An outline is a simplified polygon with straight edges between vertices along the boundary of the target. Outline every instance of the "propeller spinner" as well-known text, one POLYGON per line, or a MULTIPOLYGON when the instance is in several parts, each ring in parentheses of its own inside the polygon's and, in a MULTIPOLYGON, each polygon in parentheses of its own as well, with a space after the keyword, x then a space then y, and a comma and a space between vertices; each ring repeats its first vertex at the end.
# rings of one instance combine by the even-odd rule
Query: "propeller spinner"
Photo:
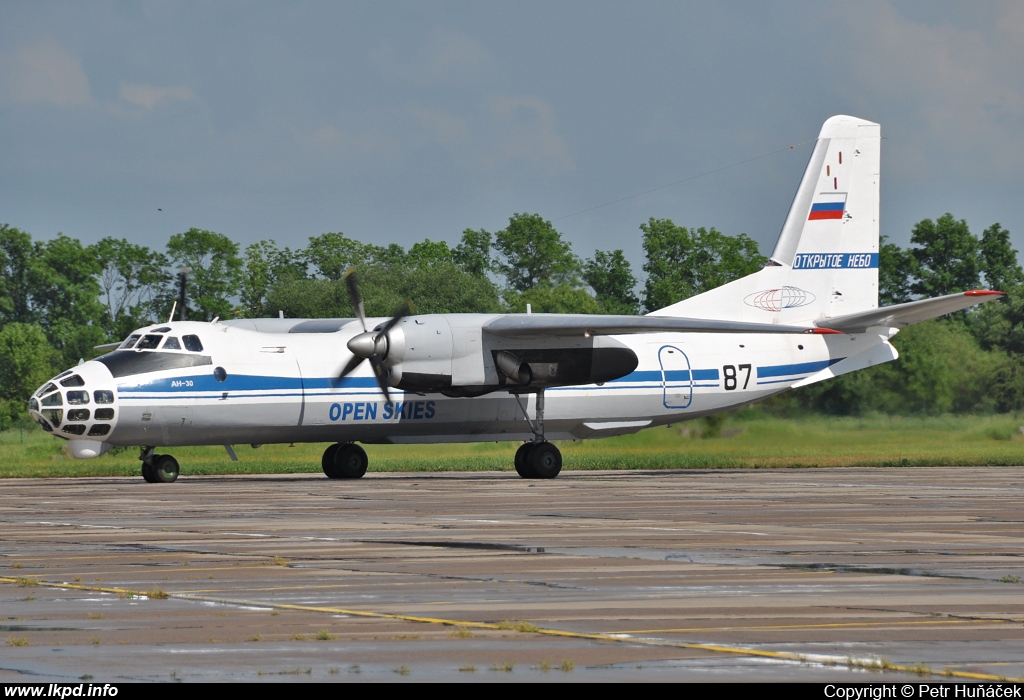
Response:
POLYGON ((345 273, 346 284, 353 307, 363 329, 363 333, 355 336, 348 341, 347 346, 353 356, 340 373, 339 380, 354 371, 365 359, 369 361, 374 375, 388 405, 392 405, 387 384, 388 373, 383 364, 389 349, 388 332, 405 316, 412 312, 409 303, 404 303, 386 323, 371 331, 367 329, 363 302, 354 273, 351 269, 345 273))

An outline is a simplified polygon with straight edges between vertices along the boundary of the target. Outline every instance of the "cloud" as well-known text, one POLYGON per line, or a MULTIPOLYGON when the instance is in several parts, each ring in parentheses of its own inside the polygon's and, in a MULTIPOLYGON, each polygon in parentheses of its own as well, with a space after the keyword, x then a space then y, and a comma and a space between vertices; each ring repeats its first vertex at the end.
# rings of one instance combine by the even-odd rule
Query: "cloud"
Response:
POLYGON ((490 110, 496 132, 496 141, 499 152, 505 160, 521 161, 549 177, 559 171, 572 169, 574 165, 563 138, 557 133, 554 116, 546 102, 537 96, 512 97, 502 95, 491 99, 490 110))
POLYGON ((868 11, 862 6, 839 10, 839 20, 849 28, 849 98, 867 109, 866 117, 883 121, 883 134, 887 114, 878 107, 889 104, 891 114, 901 114, 903 137, 913 140, 913 168, 922 170, 955 166, 966 174, 1017 172, 1024 153, 1019 133, 1024 124, 1024 87, 1019 70, 1024 54, 1021 27, 1007 28, 1024 16, 1012 3, 982 22, 990 26, 981 29, 965 28, 945 22, 930 24, 903 17, 889 1, 875 0, 868 11), (979 152, 995 154, 982 163, 976 158, 979 152))
POLYGON ((474 39, 458 31, 436 28, 419 47, 406 55, 401 55, 391 44, 385 44, 370 56, 385 77, 410 82, 420 86, 455 85, 464 87, 475 82, 490 62, 490 55, 484 47, 474 39))
POLYGON ((0 57, 0 66, 4 66, 0 78, 10 96, 15 102, 25 104, 49 102, 63 108, 92 105, 93 101, 88 78, 78 57, 68 51, 52 39, 45 39, 38 43, 19 48, 0 57))
POLYGON ((166 100, 193 101, 198 100, 191 89, 185 86, 165 87, 157 87, 149 85, 120 83, 118 95, 121 99, 131 104, 149 111, 153 110, 159 103, 166 100))

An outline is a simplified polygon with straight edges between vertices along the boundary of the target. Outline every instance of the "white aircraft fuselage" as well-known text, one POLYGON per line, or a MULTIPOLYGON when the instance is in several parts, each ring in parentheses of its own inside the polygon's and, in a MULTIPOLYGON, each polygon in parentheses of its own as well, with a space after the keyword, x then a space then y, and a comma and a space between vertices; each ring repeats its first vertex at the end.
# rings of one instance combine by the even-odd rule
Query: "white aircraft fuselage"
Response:
POLYGON ((526 440, 514 457, 518 473, 527 478, 554 478, 562 466, 560 452, 549 441, 613 436, 702 416, 761 400, 774 394, 898 358, 889 340, 902 327, 998 298, 1000 293, 979 290, 878 308, 880 130, 877 123, 839 115, 825 122, 767 267, 755 273, 644 316, 520 314, 455 314, 410 316, 402 309, 391 319, 365 319, 354 278, 347 279, 356 319, 263 319, 204 322, 172 321, 139 329, 112 352, 62 373, 39 389, 30 400, 30 413, 43 429, 67 440, 74 457, 96 457, 115 445, 140 446, 146 481, 174 481, 179 465, 170 455, 155 454, 155 447, 218 444, 242 444, 332 442, 321 463, 330 478, 356 478, 366 473, 366 453, 354 443, 409 443, 526 440))

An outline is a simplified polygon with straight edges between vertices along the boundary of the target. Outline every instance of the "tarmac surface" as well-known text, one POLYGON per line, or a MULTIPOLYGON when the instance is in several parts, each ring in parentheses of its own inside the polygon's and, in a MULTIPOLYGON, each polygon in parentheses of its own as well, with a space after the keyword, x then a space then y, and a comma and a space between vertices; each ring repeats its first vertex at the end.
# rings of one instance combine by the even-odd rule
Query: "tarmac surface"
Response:
POLYGON ((802 681, 883 682, 1024 677, 1024 468, 947 468, 566 472, 553 482, 520 480, 514 473, 369 474, 359 481, 333 481, 317 475, 182 477, 174 484, 145 484, 141 478, 9 479, 0 483, 0 639, 0 682, 141 681, 802 681))

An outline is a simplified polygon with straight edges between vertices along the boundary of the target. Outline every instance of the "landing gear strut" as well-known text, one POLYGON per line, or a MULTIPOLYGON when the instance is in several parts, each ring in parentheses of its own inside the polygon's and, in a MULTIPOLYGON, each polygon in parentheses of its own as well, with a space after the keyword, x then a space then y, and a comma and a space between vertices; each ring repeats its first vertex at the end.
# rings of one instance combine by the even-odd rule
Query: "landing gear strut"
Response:
POLYGON ((518 448, 515 457, 515 467, 517 472, 522 478, 547 479, 554 479, 559 473, 562 466, 562 457, 557 447, 544 439, 544 413, 545 403, 544 390, 540 389, 537 394, 536 411, 536 419, 531 422, 520 396, 516 394, 516 399, 523 411, 523 415, 529 424, 534 434, 534 438, 532 442, 525 443, 518 448))
POLYGON ((350 443, 340 443, 329 446, 325 451, 322 458, 322 468, 327 477, 333 479, 353 479, 360 478, 365 474, 368 464, 368 458, 365 452, 360 446, 350 443))
POLYGON ((179 472, 179 463, 170 455, 162 455, 154 454, 154 447, 144 447, 139 458, 142 462, 142 475, 147 483, 172 483, 177 479, 179 472))

